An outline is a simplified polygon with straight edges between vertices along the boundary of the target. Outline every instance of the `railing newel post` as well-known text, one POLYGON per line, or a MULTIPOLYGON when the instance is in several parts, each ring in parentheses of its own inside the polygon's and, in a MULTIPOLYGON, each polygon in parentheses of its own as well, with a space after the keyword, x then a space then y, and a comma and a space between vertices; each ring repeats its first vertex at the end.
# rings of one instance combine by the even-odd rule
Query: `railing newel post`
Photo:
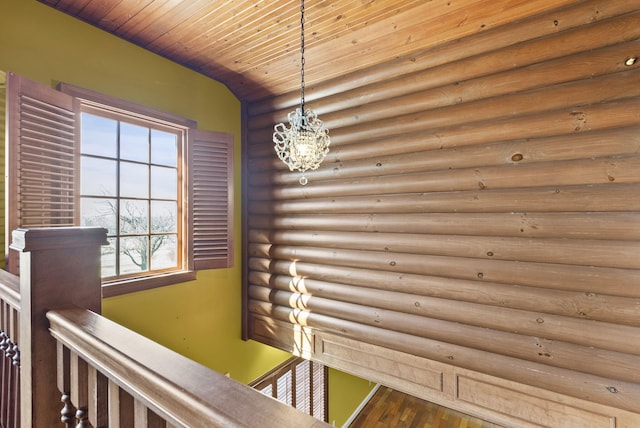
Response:
POLYGON ((57 343, 49 333, 49 324, 45 314, 50 310, 76 307, 90 310, 99 314, 101 310, 100 246, 106 244, 106 230, 102 228, 68 227, 51 227, 53 228, 21 229, 13 231, 11 249, 20 252, 20 317, 19 321, 20 389, 20 427, 53 427, 61 425, 60 396, 57 379, 57 343))

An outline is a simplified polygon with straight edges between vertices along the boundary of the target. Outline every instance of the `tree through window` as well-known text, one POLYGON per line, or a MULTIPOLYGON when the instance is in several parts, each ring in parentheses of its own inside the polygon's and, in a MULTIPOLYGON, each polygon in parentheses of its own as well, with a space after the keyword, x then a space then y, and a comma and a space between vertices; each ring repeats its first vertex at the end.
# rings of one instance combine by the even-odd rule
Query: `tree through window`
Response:
POLYGON ((117 277, 178 268, 182 262, 182 254, 178 247, 184 228, 178 217, 183 174, 179 161, 182 155, 185 135, 184 130, 139 119, 133 123, 132 118, 88 108, 81 115, 80 149, 81 155, 81 224, 107 228, 109 245, 102 248, 102 276, 106 278, 117 277))
MULTIPOLYGON (((103 296, 107 297, 195 279, 195 270, 232 267, 233 263, 233 135, 200 130, 193 120, 61 82, 56 89, 12 73, 7 73, 7 206, 8 232, 20 228, 77 226, 83 225, 107 228, 110 245, 103 248, 103 296)), ((19 274, 18 253, 9 249, 7 267, 10 272, 19 274)))

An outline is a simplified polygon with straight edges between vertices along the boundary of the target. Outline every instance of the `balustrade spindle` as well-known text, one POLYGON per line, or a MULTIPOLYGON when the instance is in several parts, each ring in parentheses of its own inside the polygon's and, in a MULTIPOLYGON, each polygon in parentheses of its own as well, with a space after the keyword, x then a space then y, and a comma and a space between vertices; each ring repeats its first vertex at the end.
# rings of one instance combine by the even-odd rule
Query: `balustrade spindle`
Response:
MULTIPOLYGON (((98 228, 45 228, 14 231, 11 248, 20 252, 20 281, 0 282, 0 374, 4 381, 0 387, 0 428, 53 427, 106 427, 114 428, 135 426, 156 427, 221 427, 234 426, 325 427, 324 423, 235 382, 101 316, 100 245, 106 244, 106 230, 98 228)), ((6 280, 0 272, 0 281, 6 280)))
POLYGON ((88 405, 89 423, 94 427, 108 426, 108 379, 93 366, 89 364, 88 369, 88 379, 89 401, 88 405))
POLYGON ((70 374, 71 396, 71 401, 76 408, 76 415, 77 423, 76 428, 83 428, 89 426, 88 417, 88 370, 87 363, 74 352, 70 352, 70 374))
POLYGON ((3 330, 0 334, 1 339, 0 344, 0 349, 2 360, 2 376, 0 418, 4 427, 9 427, 16 426, 19 415, 19 381, 20 355, 18 345, 12 341, 9 335, 3 330))
POLYGON ((3 329, 0 333, 0 358, 2 359, 1 370, 3 381, 0 387, 0 421, 6 421, 7 412, 9 403, 10 386, 9 382, 10 376, 10 367, 8 363, 7 351, 9 344, 9 337, 3 329))
POLYGON ((12 354, 13 354, 12 358, 12 362, 13 366, 19 367, 20 365, 20 353, 18 345, 14 343, 12 346, 12 354))
POLYGON ((76 411, 75 416, 78 422, 76 426, 76 428, 83 428, 90 427, 88 412, 89 411, 85 408, 80 408, 76 411))
POLYGON ((71 397, 69 393, 63 393, 61 399, 62 404, 63 402, 63 407, 60 412, 61 416, 61 422, 65 423, 68 428, 72 428, 75 421, 75 417, 76 411, 74 407, 71 402, 71 397))

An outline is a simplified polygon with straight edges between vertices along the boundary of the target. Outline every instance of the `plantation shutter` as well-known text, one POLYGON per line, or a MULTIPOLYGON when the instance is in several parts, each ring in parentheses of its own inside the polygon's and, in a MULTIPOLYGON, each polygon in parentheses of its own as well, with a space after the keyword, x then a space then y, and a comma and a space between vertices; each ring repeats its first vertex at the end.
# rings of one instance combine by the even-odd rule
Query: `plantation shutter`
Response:
MULTIPOLYGON (((11 242, 10 235, 13 229, 31 227, 73 226, 80 224, 78 199, 79 173, 79 127, 76 113, 79 109, 79 101, 74 92, 86 95, 89 91, 62 84, 62 92, 13 73, 7 73, 7 90, 8 178, 7 184, 8 214, 7 242, 11 242)), ((199 130, 191 128, 189 132, 189 145, 187 149, 188 191, 188 229, 190 269, 196 270, 231 267, 233 263, 233 135, 199 130)), ((8 253, 7 267, 10 272, 18 274, 17 254, 8 253)))
POLYGON ((319 363, 297 357, 293 357, 251 383, 249 385, 261 392, 320 420, 326 421, 328 404, 327 395, 327 368, 319 363))
POLYGON ((293 388, 294 388, 292 371, 287 371, 277 378, 276 385, 276 394, 275 398, 280 401, 290 406, 296 406, 293 397, 293 388))
POLYGON ((270 384, 265 385, 261 390, 260 388, 260 392, 266 395, 271 396, 273 395, 273 385, 269 383, 270 384))
MULTIPOLYGON (((79 148, 76 126, 75 99, 48 86, 25 78, 14 73, 7 73, 7 127, 8 145, 7 158, 8 232, 7 242, 11 241, 11 234, 13 230, 20 228, 71 226, 79 224, 79 206, 76 192, 79 172, 77 152, 79 148)), ((10 272, 18 274, 18 255, 11 250, 8 255, 7 267, 10 272)))
POLYGON ((233 135, 199 130, 194 130, 191 139, 191 144, 189 156, 190 188, 190 222, 192 237, 192 258, 195 270, 229 267, 233 266, 233 135))
POLYGON ((326 422, 328 416, 327 414, 328 400, 326 400, 327 388, 326 380, 327 378, 327 368, 321 364, 316 362, 311 362, 310 366, 311 368, 311 386, 310 391, 312 408, 310 414, 315 417, 326 422))
POLYGON ((306 360, 305 360, 295 365, 293 372, 295 376, 295 407, 299 410, 311 415, 312 415, 311 400, 312 399, 310 391, 312 391, 311 362, 306 360))

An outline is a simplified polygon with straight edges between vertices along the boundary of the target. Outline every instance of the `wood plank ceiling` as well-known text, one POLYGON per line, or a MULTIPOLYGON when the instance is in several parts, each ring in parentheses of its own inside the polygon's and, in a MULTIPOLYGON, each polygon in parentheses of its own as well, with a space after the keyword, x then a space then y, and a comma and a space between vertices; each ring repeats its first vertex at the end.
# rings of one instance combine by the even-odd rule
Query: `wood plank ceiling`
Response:
MULTIPOLYGON (((239 98, 250 102, 295 91, 299 88, 300 42, 300 3, 296 0, 38 0, 59 10, 226 84, 239 98)), ((543 11, 523 0, 497 0, 489 7, 478 7, 479 0, 307 0, 305 5, 306 63, 305 67, 307 87, 311 90, 321 82, 403 56, 410 56, 419 51, 543 11)), ((559 0, 550 2, 548 8, 556 8, 571 1, 559 0)))

